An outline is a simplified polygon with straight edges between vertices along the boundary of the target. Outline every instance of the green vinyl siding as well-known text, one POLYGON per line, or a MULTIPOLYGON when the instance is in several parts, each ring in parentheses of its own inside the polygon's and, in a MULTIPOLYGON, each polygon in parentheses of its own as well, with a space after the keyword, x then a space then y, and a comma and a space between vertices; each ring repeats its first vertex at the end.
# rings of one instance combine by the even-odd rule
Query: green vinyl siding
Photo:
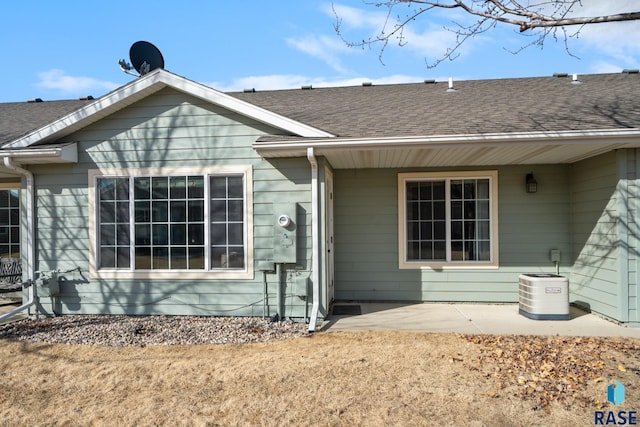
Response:
POLYGON ((572 192, 574 241, 577 255, 571 277, 571 289, 576 302, 606 316, 640 327, 640 311, 638 297, 638 284, 640 280, 638 248, 638 239, 640 235, 640 225, 636 219, 639 211, 640 158, 638 150, 619 150, 574 164, 572 172, 572 192))
MULTIPOLYGON (((398 216, 397 173, 416 170, 383 169, 335 170, 335 265, 336 299, 430 301, 518 302, 518 275, 527 272, 555 272, 555 267, 549 260, 549 250, 560 249, 563 254, 562 272, 570 266, 571 237, 568 225, 570 216, 568 167, 564 165, 488 167, 498 172, 498 190, 499 268, 457 268, 400 270, 398 263, 398 216), (538 193, 528 195, 524 188, 524 177, 532 169, 538 181, 538 193)), ((470 168, 455 168, 462 171, 470 168)))
POLYGON ((595 311, 614 318, 618 318, 617 307, 619 271, 620 265, 619 258, 624 255, 619 246, 618 234, 619 206, 621 196, 618 177, 617 156, 614 152, 580 162, 572 166, 572 190, 571 199, 575 260, 570 278, 571 295, 574 301, 595 311))
POLYGON ((251 144, 262 135, 280 131, 173 90, 164 89, 69 136, 68 141, 78 141, 78 163, 67 165, 37 165, 30 168, 35 175, 36 197, 36 213, 38 220, 36 270, 63 270, 60 297, 41 299, 45 310, 61 314, 172 314, 273 316, 277 309, 277 289, 281 279, 271 272, 265 274, 259 269, 273 260, 273 203, 294 202, 298 204, 298 264, 286 266, 283 275, 284 317, 305 318, 312 302, 306 286, 311 264, 310 166, 306 158, 269 161, 259 158, 251 144), (174 279, 168 280, 96 279, 89 276, 89 218, 88 171, 97 169, 184 168, 205 166, 251 166, 253 178, 253 277, 245 279, 174 279))

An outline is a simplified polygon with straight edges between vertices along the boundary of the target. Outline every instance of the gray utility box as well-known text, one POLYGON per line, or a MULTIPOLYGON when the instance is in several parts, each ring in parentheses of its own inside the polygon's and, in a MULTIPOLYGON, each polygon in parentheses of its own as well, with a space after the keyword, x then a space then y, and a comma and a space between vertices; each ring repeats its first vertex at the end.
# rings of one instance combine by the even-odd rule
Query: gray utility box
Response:
POLYGON ((282 263, 295 264, 297 261, 297 203, 283 203, 281 204, 274 204, 274 210, 275 214, 274 223, 274 252, 273 259, 274 263, 282 263))
POLYGON ((570 320, 568 282, 567 278, 556 274, 531 273, 519 275, 519 313, 526 317, 537 320, 570 320))

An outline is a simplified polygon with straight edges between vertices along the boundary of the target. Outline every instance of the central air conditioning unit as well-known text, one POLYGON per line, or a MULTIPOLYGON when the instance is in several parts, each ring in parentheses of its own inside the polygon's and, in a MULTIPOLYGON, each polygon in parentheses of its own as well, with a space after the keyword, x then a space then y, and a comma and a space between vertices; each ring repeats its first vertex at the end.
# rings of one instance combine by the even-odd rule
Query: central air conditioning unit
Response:
POLYGON ((527 318, 538 320, 570 320, 568 285, 568 278, 556 274, 534 273, 530 274, 521 274, 519 277, 519 313, 527 318))

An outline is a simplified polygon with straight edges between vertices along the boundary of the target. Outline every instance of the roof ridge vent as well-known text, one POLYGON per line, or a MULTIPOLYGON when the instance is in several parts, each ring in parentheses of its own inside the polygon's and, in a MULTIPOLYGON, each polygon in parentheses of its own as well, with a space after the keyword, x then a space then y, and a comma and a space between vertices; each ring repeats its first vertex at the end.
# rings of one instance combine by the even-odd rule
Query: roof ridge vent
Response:
POLYGON ((31 103, 39 103, 44 101, 40 98, 33 98, 35 99, 30 99, 26 102, 31 103))
POLYGON ((553 77, 559 77, 559 78, 563 77, 567 77, 570 75, 567 73, 558 72, 553 74, 553 77))
POLYGON ((90 95, 86 96, 84 96, 79 98, 79 100, 94 100, 94 97, 90 95))
POLYGON ((623 68, 622 73, 627 74, 636 74, 640 73, 640 70, 638 69, 624 69, 623 68))
POLYGON ((242 91, 245 93, 254 93, 256 92, 255 88, 246 88, 242 91))
POLYGON ((300 87, 302 88, 300 89, 305 90, 309 90, 313 89, 312 85, 304 85, 300 87))
POLYGON ((424 84, 435 84, 436 82, 436 80, 434 79, 425 79, 424 82, 424 84))
POLYGON ((362 85, 364 87, 368 87, 373 86, 373 83, 371 82, 363 82, 362 85))

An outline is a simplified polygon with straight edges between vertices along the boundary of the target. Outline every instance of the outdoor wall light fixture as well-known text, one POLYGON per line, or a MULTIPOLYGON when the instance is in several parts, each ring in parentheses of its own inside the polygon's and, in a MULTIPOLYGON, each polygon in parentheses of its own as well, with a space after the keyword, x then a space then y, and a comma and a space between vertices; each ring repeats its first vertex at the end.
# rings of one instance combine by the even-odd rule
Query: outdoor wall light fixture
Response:
POLYGON ((536 193, 537 191, 537 182, 535 178, 534 177, 533 173, 528 173, 526 176, 526 189, 527 193, 536 193))

